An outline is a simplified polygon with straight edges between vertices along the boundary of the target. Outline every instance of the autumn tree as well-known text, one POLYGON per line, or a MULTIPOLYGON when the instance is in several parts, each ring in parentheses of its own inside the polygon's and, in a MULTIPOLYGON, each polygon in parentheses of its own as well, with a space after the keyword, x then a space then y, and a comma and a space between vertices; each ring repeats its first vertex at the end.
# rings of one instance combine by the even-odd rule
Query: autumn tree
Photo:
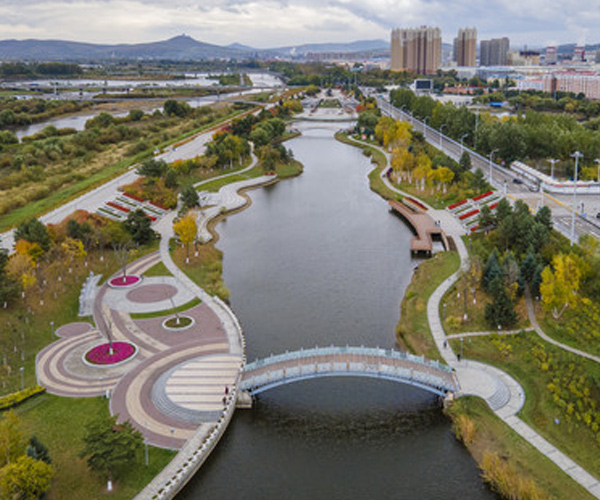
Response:
POLYGON ((15 229, 14 240, 17 241, 21 239, 32 243, 36 243, 45 251, 49 250, 51 243, 50 235, 46 226, 36 218, 31 218, 19 224, 19 226, 15 229))
POLYGON ((54 472, 53 467, 44 461, 38 460, 26 455, 22 455, 13 462, 0 469, 0 497, 8 499, 31 500, 40 498, 43 494, 49 490, 54 472))
POLYGON ((180 240, 186 246, 186 263, 189 263, 189 245, 194 242, 197 236, 198 227, 196 220, 196 215, 192 212, 190 212, 174 223, 173 228, 180 240))
POLYGON ((542 281, 540 286, 540 290, 542 297, 542 301, 546 309, 551 311, 554 318, 558 319, 568 307, 574 308, 577 303, 578 293, 582 271, 580 266, 576 259, 572 255, 558 254, 552 258, 552 267, 546 267, 542 273, 542 281))
POLYGON ((15 461, 19 456, 23 454, 25 447, 25 440, 21 425, 15 413, 11 410, 5 413, 0 421, 0 468, 15 461))

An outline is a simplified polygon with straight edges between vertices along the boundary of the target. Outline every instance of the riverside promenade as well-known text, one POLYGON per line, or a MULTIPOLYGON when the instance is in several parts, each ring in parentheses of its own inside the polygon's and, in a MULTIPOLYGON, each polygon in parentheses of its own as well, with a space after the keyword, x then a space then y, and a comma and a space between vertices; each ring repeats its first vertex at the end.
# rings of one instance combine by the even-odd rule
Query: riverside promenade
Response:
MULTIPOLYGON (((428 209, 428 213, 440 223, 448 237, 453 239, 461 261, 460 269, 441 284, 432 294, 427 305, 427 316, 430 329, 438 350, 447 364, 454 369, 460 385, 459 395, 473 395, 484 399, 499 418, 596 498, 600 498, 600 481, 593 476, 548 441, 517 416, 525 402, 525 392, 521 385, 511 376, 499 369, 483 363, 465 359, 459 360, 451 347, 442 325, 440 314, 440 306, 442 298, 450 288, 469 267, 469 255, 462 238, 466 233, 461 224, 446 210, 437 210, 423 202, 420 202, 428 209)), ((537 333, 547 341, 595 361, 600 361, 599 358, 558 343, 544 334, 533 315, 531 301, 529 301, 530 319, 537 333)), ((380 172, 380 178, 387 188, 403 196, 412 196, 393 186, 387 175, 391 167, 387 166, 380 172)), ((383 153, 390 165, 390 154, 383 149, 361 141, 354 140, 358 145, 374 147, 383 153)))

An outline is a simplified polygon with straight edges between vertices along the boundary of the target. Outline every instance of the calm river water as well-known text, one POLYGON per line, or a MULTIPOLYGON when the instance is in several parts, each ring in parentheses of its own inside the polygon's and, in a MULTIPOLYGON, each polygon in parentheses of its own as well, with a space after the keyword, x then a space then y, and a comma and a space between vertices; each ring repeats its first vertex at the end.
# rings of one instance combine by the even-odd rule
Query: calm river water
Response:
MULTIPOLYGON (((367 176, 371 166, 359 150, 334 141, 333 129, 325 130, 306 123, 299 126, 304 135, 286 144, 306 167, 302 176, 251 192, 253 206, 219 225, 220 240, 218 245, 224 252, 224 276, 231 293, 231 303, 247 334, 248 359, 315 345, 357 345, 393 347, 400 302, 417 261, 411 258, 409 247, 411 231, 388 210, 387 203, 369 190, 367 176)), ((482 484, 472 457, 453 437, 448 420, 443 416, 435 398, 423 391, 392 382, 357 378, 325 378, 288 385, 263 393, 252 410, 238 410, 221 443, 178 498, 231 499, 489 499, 495 496, 482 484)))

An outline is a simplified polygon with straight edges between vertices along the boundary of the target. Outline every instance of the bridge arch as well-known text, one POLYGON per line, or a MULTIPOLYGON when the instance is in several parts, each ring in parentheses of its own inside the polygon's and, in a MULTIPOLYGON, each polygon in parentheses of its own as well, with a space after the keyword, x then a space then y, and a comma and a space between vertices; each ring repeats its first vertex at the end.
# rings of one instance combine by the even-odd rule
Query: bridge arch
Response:
POLYGON ((332 347, 304 349, 298 351, 288 352, 252 362, 245 367, 240 386, 241 390, 254 395, 282 385, 315 378, 344 376, 376 378, 397 382, 420 388, 440 396, 458 391, 458 383, 450 367, 435 361, 428 360, 421 356, 415 356, 404 352, 388 349, 357 347, 332 347))

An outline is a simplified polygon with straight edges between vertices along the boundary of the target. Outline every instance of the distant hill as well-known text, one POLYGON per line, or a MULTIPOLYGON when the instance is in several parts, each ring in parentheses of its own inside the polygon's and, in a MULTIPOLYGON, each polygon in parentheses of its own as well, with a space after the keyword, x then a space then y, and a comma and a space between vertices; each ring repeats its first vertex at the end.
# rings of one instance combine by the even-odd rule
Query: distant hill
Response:
POLYGON ((0 60, 59 61, 71 61, 76 62, 93 61, 151 59, 185 60, 240 59, 250 57, 262 58, 293 55, 300 56, 310 53, 334 52, 349 53, 385 50, 389 49, 389 43, 382 40, 359 41, 348 43, 335 43, 307 44, 269 49, 258 49, 237 43, 226 46, 220 46, 198 41, 186 35, 181 35, 167 40, 141 44, 97 44, 58 40, 8 40, 0 41, 0 60))

